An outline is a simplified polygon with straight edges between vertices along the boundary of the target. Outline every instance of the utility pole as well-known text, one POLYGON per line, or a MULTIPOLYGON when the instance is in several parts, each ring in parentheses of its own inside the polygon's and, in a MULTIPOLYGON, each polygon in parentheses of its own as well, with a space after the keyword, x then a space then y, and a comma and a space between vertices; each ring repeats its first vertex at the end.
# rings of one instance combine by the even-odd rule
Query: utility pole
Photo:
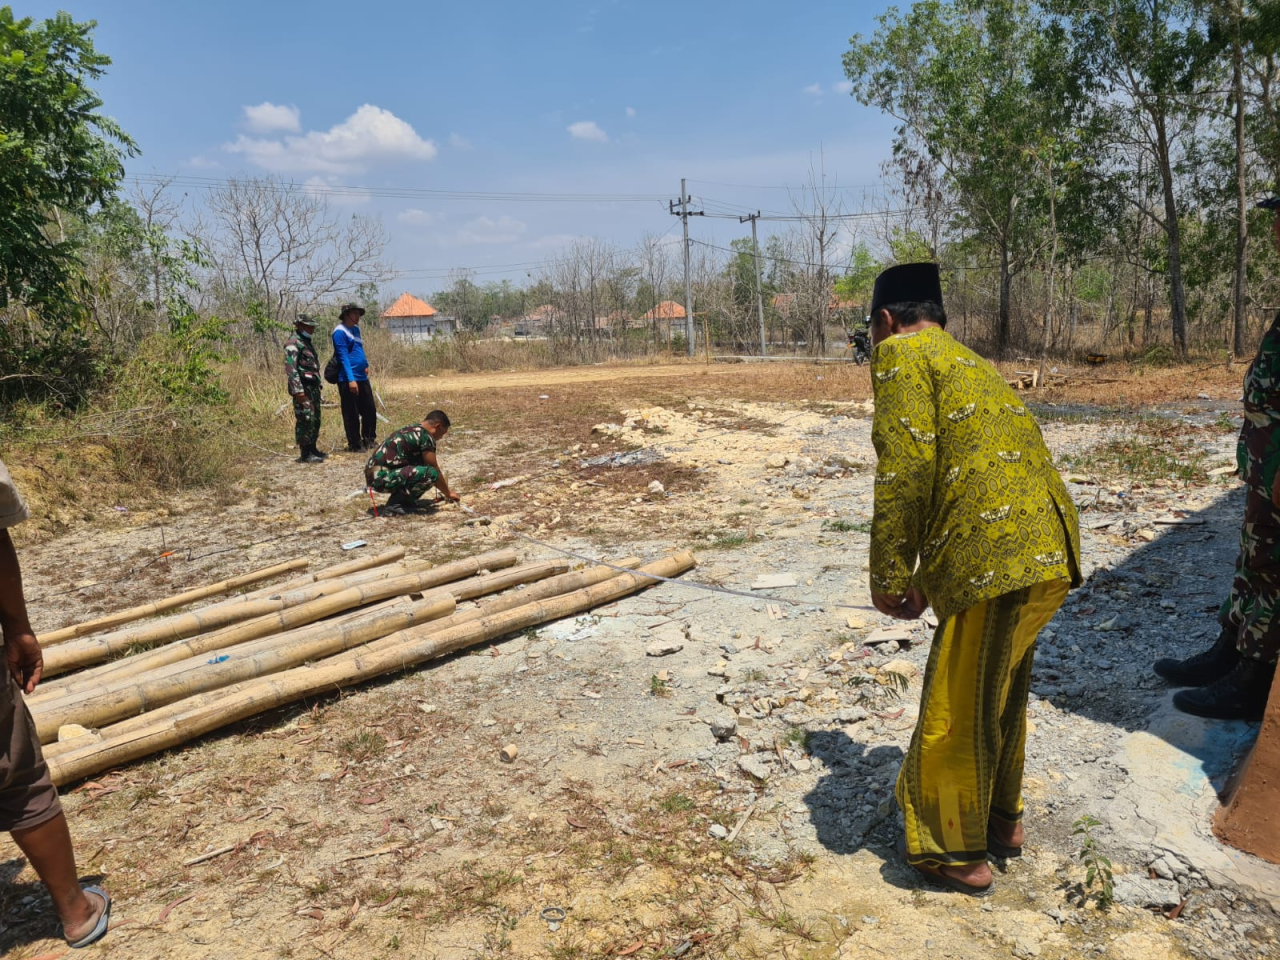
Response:
POLYGON ((738 218, 741 223, 750 221, 752 228, 755 274, 755 282, 757 298, 761 356, 766 356, 766 336, 761 284, 760 256, 758 244, 757 222, 761 215, 759 209, 756 214, 738 218))
POLYGON ((702 211, 690 212, 687 205, 691 199, 686 190, 686 178, 681 179, 680 201, 674 201, 669 201, 669 213, 682 219, 684 240, 684 287, 685 295, 687 356, 692 359, 695 354, 695 331, 690 276, 690 243, 687 219, 691 216, 702 216, 706 214, 702 211), (680 210, 676 212, 675 205, 679 202, 680 210))

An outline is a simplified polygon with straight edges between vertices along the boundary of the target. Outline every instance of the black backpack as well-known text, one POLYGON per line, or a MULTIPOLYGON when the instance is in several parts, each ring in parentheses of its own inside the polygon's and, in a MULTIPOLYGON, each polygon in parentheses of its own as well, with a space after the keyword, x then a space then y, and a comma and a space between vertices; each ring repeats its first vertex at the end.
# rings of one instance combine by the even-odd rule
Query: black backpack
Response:
POLYGON ((331 384, 336 384, 340 383, 341 367, 336 354, 332 354, 324 368, 322 376, 325 381, 331 384))

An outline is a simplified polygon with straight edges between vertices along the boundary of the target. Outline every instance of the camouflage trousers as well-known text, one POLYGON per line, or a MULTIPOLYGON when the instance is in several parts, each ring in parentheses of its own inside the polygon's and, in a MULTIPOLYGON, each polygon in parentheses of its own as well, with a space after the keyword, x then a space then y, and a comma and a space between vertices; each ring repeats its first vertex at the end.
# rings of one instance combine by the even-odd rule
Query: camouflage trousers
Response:
POLYGON ((1241 530, 1241 544, 1230 594, 1219 610, 1219 620, 1223 628, 1237 632, 1237 646, 1242 656, 1274 664, 1280 656, 1280 512, 1271 503, 1270 498, 1250 488, 1247 495, 1245 515, 1241 530))
POLYGON ((366 483, 375 491, 390 494, 402 494, 412 499, 418 499, 439 481, 441 473, 433 467, 422 465, 420 466, 408 466, 396 469, 378 468, 372 471, 366 469, 366 483))
POLYGON ((292 397, 295 420, 295 441, 301 450, 315 445, 319 435, 321 422, 321 384, 317 382, 313 383, 304 381, 303 385, 305 393, 303 397, 292 397))

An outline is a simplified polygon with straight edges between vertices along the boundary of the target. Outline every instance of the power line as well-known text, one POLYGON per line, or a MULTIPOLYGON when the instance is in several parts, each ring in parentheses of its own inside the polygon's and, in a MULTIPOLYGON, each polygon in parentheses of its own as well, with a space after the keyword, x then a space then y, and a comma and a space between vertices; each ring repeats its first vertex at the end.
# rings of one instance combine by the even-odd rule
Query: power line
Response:
MULTIPOLYGON (((403 187, 379 187, 337 184, 299 183, 294 181, 256 180, 255 185, 264 189, 285 193, 303 192, 328 196, 396 198, 400 199, 564 203, 572 202, 661 203, 667 198, 663 195, 631 193, 591 193, 443 190, 403 187)), ((136 174, 126 178, 138 184, 170 185, 210 191, 248 182, 237 178, 215 178, 186 175, 136 174)))
MULTIPOLYGON (((800 266, 831 270, 841 268, 841 263, 829 263, 823 264, 764 253, 761 255, 763 259, 800 266)), ((749 251, 739 250, 710 243, 710 242, 693 239, 691 242, 708 248, 736 255, 750 253, 749 251)))
MULTIPOLYGON (((808 189, 807 185, 802 184, 794 186, 788 185, 772 185, 744 184, 705 180, 691 178, 688 182, 742 189, 755 189, 788 191, 808 189)), ((865 190, 884 187, 886 182, 873 183, 875 184, 851 185, 843 187, 836 187, 830 188, 837 191, 865 190)))

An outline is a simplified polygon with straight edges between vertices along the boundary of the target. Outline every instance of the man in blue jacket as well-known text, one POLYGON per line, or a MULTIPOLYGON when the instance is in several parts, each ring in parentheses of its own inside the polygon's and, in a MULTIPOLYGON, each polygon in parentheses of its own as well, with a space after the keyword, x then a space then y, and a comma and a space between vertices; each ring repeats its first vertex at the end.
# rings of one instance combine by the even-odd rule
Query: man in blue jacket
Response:
POLYGON ((369 375, 369 367, 358 322, 366 311, 355 303, 348 303, 343 306, 340 313, 340 321, 332 336, 334 351, 340 370, 338 388, 341 401, 341 410, 349 451, 358 452, 376 447, 376 411, 369 375))

